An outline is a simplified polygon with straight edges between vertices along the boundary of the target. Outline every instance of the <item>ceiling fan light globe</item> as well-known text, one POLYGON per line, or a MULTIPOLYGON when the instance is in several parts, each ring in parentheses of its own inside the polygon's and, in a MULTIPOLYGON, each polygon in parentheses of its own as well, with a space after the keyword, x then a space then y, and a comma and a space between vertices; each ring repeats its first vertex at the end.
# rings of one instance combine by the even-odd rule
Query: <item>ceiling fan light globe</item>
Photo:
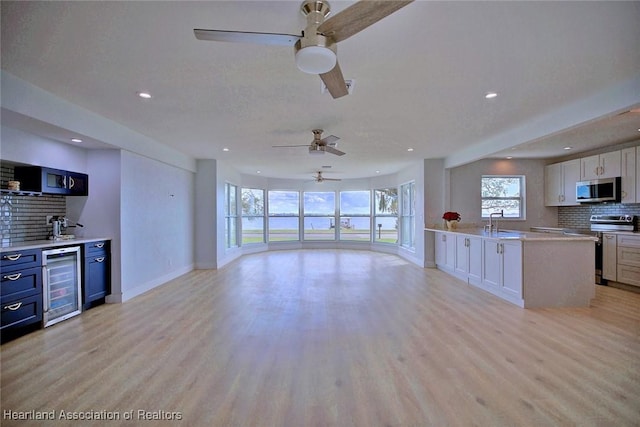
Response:
POLYGON ((311 74, 323 74, 329 72, 335 67, 337 60, 336 54, 330 48, 319 46, 307 46, 297 51, 295 55, 296 66, 303 72, 311 74))

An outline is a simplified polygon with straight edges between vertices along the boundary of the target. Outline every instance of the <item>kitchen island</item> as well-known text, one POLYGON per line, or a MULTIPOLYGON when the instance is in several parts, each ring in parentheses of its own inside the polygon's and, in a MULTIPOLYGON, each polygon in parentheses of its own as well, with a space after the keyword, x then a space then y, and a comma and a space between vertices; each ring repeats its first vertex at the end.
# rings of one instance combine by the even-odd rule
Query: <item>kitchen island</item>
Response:
POLYGON ((468 283, 524 308, 549 307, 587 307, 595 294, 595 237, 576 234, 557 234, 504 230, 488 232, 480 228, 462 228, 450 231, 437 228, 426 228, 426 245, 433 248, 431 259, 427 259, 427 263, 468 283))

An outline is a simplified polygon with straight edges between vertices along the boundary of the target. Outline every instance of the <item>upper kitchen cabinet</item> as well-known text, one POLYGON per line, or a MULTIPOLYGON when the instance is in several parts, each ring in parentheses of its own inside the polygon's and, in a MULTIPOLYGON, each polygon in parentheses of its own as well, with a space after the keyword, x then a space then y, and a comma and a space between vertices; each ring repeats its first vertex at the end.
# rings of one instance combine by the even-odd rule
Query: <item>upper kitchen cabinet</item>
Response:
POLYGON ((621 151, 614 151, 587 157, 581 159, 580 180, 589 180, 603 178, 611 178, 621 176, 621 151))
POLYGON ((580 179, 580 159, 576 159, 546 166, 545 171, 545 206, 565 206, 578 205, 576 198, 576 184, 580 179))
POLYGON ((621 203, 635 203, 639 200, 637 193, 636 171, 637 159, 636 147, 632 147, 621 150, 621 203))
POLYGON ((80 173, 61 170, 37 166, 20 166, 15 168, 15 180, 20 181, 22 190, 27 191, 36 191, 45 194, 52 194, 72 196, 88 196, 88 175, 80 173))

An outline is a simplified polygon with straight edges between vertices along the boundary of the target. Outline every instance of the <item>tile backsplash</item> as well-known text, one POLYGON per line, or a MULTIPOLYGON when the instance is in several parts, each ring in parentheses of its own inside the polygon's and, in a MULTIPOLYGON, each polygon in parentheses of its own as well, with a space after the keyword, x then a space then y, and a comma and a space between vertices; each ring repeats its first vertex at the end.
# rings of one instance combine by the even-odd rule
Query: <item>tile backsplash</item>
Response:
MULTIPOLYGON (((66 216, 66 200, 64 196, 52 195, 33 196, 21 195, 14 193, 2 192, 0 196, 0 233, 2 246, 7 246, 13 243, 45 239, 52 234, 52 225, 46 223, 47 215, 66 216)), ((14 167, 3 163, 0 168, 0 188, 6 189, 8 181, 14 178, 14 167)))
POLYGON ((634 215, 640 217, 640 204, 620 204, 616 203, 610 204, 601 204, 558 207, 558 226, 563 228, 586 229, 590 229, 590 215, 634 215))

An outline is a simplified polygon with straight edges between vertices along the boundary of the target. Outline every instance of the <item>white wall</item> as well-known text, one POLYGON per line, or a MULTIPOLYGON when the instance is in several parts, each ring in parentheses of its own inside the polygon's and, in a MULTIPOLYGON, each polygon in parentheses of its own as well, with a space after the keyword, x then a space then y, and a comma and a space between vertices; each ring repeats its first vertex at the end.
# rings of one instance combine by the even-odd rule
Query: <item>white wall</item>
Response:
POLYGON ((526 187, 526 220, 500 220, 502 228, 526 230, 533 226, 557 226, 557 208, 544 206, 544 160, 516 160, 486 159, 448 170, 450 174, 449 180, 450 204, 448 209, 458 212, 462 218, 461 224, 475 224, 480 226, 487 222, 481 218, 481 176, 493 174, 504 175, 504 174, 525 175, 526 187))
POLYGON ((121 204, 120 215, 121 221, 122 297, 124 301, 194 269, 194 220, 195 178, 193 173, 126 151, 122 151, 121 160, 121 204))

